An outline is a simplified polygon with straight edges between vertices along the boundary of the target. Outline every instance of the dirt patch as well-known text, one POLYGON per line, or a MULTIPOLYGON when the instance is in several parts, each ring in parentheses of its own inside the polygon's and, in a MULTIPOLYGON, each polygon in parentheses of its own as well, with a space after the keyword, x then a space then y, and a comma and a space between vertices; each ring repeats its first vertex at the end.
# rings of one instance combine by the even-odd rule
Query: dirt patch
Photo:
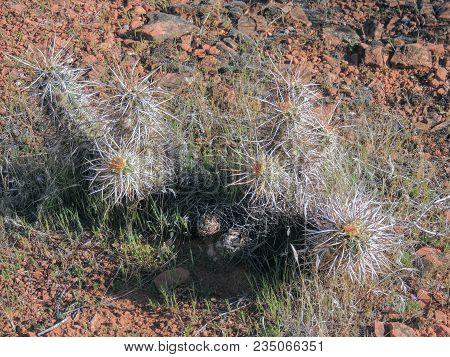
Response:
POLYGON ((248 333, 248 328, 240 321, 237 311, 249 311, 250 306, 244 297, 249 288, 245 283, 243 272, 237 268, 213 268, 212 274, 206 274, 211 268, 200 264, 194 271, 193 285, 181 287, 178 291, 172 291, 162 294, 157 291, 151 279, 155 274, 143 275, 144 281, 137 282, 123 277, 117 264, 118 260, 112 251, 95 245, 90 235, 84 235, 75 243, 62 234, 40 234, 15 239, 11 237, 8 245, 1 246, 0 279, 0 335, 7 336, 129 336, 240 335, 248 333))

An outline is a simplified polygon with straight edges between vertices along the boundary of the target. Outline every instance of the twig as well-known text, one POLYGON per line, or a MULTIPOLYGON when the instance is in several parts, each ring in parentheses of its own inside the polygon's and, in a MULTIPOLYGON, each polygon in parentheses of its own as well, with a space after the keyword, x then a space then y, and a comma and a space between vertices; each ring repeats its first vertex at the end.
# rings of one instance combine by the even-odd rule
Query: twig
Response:
POLYGON ((77 314, 84 306, 80 306, 76 308, 71 308, 77 303, 74 303, 70 305, 65 313, 67 315, 65 318, 54 325, 43 331, 37 334, 38 338, 50 332, 65 323, 69 318, 73 317, 74 319, 77 314))
POLYGON ((420 226, 416 223, 413 225, 420 230, 424 232, 433 236, 445 237, 444 236, 446 235, 441 233, 431 231, 424 228, 420 226))
POLYGON ((199 31, 199 35, 201 35, 203 31, 204 25, 205 27, 206 22, 210 16, 211 15, 211 11, 210 13, 209 11, 203 22, 199 31))
POLYGON ((40 337, 48 333, 65 323, 70 317, 70 315, 69 315, 62 320, 54 325, 43 331, 37 334, 38 337, 40 337))
POLYGON ((7 319, 11 325, 11 326, 14 332, 16 329, 16 327, 13 321, 5 311, 2 311, 3 314, 7 319))

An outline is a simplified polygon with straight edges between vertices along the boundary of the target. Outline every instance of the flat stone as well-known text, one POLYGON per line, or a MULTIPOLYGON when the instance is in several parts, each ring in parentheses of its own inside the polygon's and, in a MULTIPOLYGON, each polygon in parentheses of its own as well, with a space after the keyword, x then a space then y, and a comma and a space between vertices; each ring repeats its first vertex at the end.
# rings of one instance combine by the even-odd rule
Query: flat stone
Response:
POLYGON ((197 27, 192 23, 178 16, 158 12, 154 12, 147 15, 148 22, 132 31, 127 31, 126 37, 135 37, 158 42, 170 39, 178 38, 197 29, 197 27))
POLYGON ((309 27, 313 24, 309 21, 309 20, 302 7, 298 5, 294 5, 290 11, 290 15, 292 18, 293 19, 300 22, 306 26, 309 27))
POLYGON ((441 323, 434 325, 434 330, 437 336, 440 337, 450 337, 450 328, 445 325, 441 323))
POLYGON ((448 258, 446 254, 435 248, 429 247, 422 247, 415 253, 420 259, 419 265, 421 265, 424 272, 432 272, 441 270, 448 269, 449 263, 448 258))
POLYGON ((417 293, 417 297, 419 301, 421 301, 426 304, 429 304, 431 301, 431 294, 427 291, 423 289, 419 289, 417 293))
POLYGON ((249 36, 253 36, 256 34, 257 24, 256 20, 251 17, 245 16, 244 16, 239 19, 237 26, 237 29, 241 32, 249 36))
POLYGON ((382 67, 386 66, 386 63, 388 59, 389 55, 385 50, 382 44, 376 42, 376 43, 370 45, 365 48, 363 46, 364 50, 364 63, 367 65, 373 65, 378 67, 382 67))
POLYGON ((191 279, 191 275, 189 271, 181 267, 179 267, 174 269, 168 270, 161 273, 152 280, 158 290, 167 289, 173 288, 179 285, 189 282, 191 279))
POLYGON ((407 67, 431 68, 433 66, 432 57, 431 51, 426 47, 421 44, 417 43, 415 44, 407 44, 397 49, 391 59, 391 63, 398 66, 407 67))
POLYGON ((339 26, 334 26, 323 29, 323 38, 327 45, 328 46, 334 46, 341 45, 344 43, 348 44, 352 46, 360 43, 360 38, 356 31, 350 27, 345 25, 339 26))
POLYGON ((448 73, 446 69, 442 67, 438 67, 436 71, 436 77, 441 81, 446 81, 447 79, 447 73, 448 73))
POLYGON ((417 336, 414 329, 402 323, 398 322, 392 322, 386 324, 388 328, 391 337, 415 337, 417 336))
POLYGON ((385 335, 385 325, 383 322, 376 320, 374 323, 374 336, 377 337, 384 337, 385 335))

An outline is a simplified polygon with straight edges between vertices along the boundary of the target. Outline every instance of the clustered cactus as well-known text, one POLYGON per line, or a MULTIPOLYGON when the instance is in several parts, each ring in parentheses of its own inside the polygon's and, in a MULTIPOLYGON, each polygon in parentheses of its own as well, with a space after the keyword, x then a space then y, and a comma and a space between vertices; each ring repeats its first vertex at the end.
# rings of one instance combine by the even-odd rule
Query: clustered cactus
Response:
MULTIPOLYGON (((57 127, 70 132, 75 145, 84 145, 82 169, 92 192, 117 205, 143 200, 150 195, 195 182, 185 176, 209 170, 213 176, 225 177, 227 182, 218 184, 220 193, 230 204, 224 204, 226 214, 198 210, 197 232, 199 236, 210 237, 222 234, 223 239, 211 245, 216 249, 227 246, 234 254, 242 241, 247 248, 253 234, 269 239, 267 227, 278 223, 280 218, 302 227, 305 250, 317 269, 333 275, 345 276, 359 282, 375 278, 391 266, 392 256, 399 245, 399 238, 394 234, 380 203, 376 202, 357 180, 342 180, 346 183, 338 188, 333 176, 340 171, 340 161, 348 159, 340 143, 339 130, 330 120, 321 118, 316 113, 316 92, 312 85, 305 85, 298 74, 285 74, 273 64, 268 81, 272 84, 263 95, 249 95, 248 100, 253 102, 259 111, 247 110, 242 116, 216 119, 215 128, 218 132, 209 145, 212 163, 204 164, 201 154, 190 152, 191 143, 182 143, 179 137, 195 139, 195 133, 186 131, 202 128, 202 123, 196 122, 186 126, 177 125, 177 119, 164 108, 165 94, 152 83, 152 73, 140 79, 134 66, 130 72, 117 68, 112 70, 112 81, 102 89, 106 95, 103 99, 89 100, 96 95, 86 91, 94 85, 82 79, 85 71, 72 68, 72 60, 65 50, 56 52, 52 49, 48 56, 39 52, 39 60, 32 62, 20 59, 21 63, 32 69, 34 78, 29 87, 33 95, 37 96, 43 109, 54 121, 57 127), (239 219, 233 214, 234 206, 246 218, 239 219), (230 217, 237 222, 223 224, 230 217)), ((199 191, 195 186, 187 193, 184 186, 183 199, 194 202, 199 191)))
POLYGON ((163 191, 170 185, 174 174, 173 147, 175 143, 173 132, 156 97, 160 92, 154 88, 149 80, 150 76, 139 78, 134 67, 130 73, 126 74, 119 69, 111 70, 113 80, 107 85, 97 84, 82 79, 87 70, 72 67, 74 61, 65 47, 57 52, 53 45, 46 55, 41 51, 33 52, 33 61, 15 58, 32 71, 33 79, 28 87, 32 95, 37 97, 44 113, 54 120, 55 125, 62 135, 61 142, 83 152, 73 159, 82 170, 93 194, 100 194, 102 198, 116 205, 143 199, 151 193, 163 191), (88 90, 97 86, 109 94, 106 99, 92 98, 97 94, 88 90))
POLYGON ((141 78, 136 74, 136 64, 128 75, 120 69, 112 70, 113 78, 112 82, 106 86, 110 95, 99 104, 101 114, 97 125, 104 134, 94 141, 95 146, 92 152, 93 159, 89 160, 85 171, 94 193, 100 192, 103 197, 111 199, 115 205, 125 200, 132 201, 140 200, 152 193, 165 191, 172 181, 175 167, 173 156, 175 140, 172 130, 164 118, 164 113, 155 97, 162 92, 155 89, 149 81, 151 75, 141 78))

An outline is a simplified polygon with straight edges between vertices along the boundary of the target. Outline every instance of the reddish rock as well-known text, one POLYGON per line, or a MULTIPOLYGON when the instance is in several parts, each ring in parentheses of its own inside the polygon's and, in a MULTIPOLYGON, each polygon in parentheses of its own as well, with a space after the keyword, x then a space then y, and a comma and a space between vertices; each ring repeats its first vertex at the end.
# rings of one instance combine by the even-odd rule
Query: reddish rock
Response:
POLYGON ((260 15, 254 15, 251 17, 255 20, 256 24, 256 27, 257 31, 263 31, 267 30, 267 23, 264 17, 260 15))
POLYGON ((185 4, 189 1, 187 0, 169 0, 169 4, 172 6, 185 4))
POLYGON ((27 6, 24 4, 10 4, 9 7, 12 11, 13 10, 16 15, 20 15, 24 13, 27 9, 27 6))
POLYGON ((160 78, 158 78, 158 83, 162 88, 169 89, 173 90, 189 82, 189 76, 178 73, 166 73, 160 78))
POLYGON ((189 271, 183 268, 179 267, 174 269, 163 272, 153 279, 153 283, 154 283, 158 290, 163 289, 173 288, 179 285, 186 283, 191 280, 191 276, 189 271))
POLYGON ((133 8, 133 12, 137 15, 142 15, 146 13, 146 10, 141 6, 137 6, 133 8))
POLYGON ((439 14, 438 18, 442 20, 445 20, 450 21, 450 2, 446 2, 439 10, 439 14))
POLYGON ((424 272, 431 272, 448 268, 448 263, 446 255, 439 250, 435 248, 429 247, 421 247, 415 254, 420 257, 420 261, 422 265, 424 272))
POLYGON ((425 122, 427 123, 421 122, 423 121, 419 121, 414 123, 414 127, 420 130, 426 131, 430 130, 431 126, 431 123, 425 122))
POLYGON ((447 77, 447 73, 448 73, 446 69, 442 67, 439 67, 436 71, 436 78, 440 80, 441 81, 446 81, 447 77))
POLYGON ((438 88, 440 84, 440 83, 437 79, 433 78, 430 80, 429 81, 429 85, 434 88, 438 88))
POLYGON ((250 17, 246 16, 240 18, 237 25, 237 29, 243 33, 248 35, 250 36, 254 36, 257 28, 257 24, 256 20, 250 17))
POLYGON ((217 65, 218 61, 216 57, 211 55, 207 55, 203 58, 202 63, 203 65, 208 67, 212 67, 216 65, 217 65))
POLYGON ((388 330, 391 337, 416 337, 416 334, 414 330, 410 327, 402 323, 398 322, 392 322, 386 324, 388 330))
POLYGON ((364 63, 367 65, 374 65, 379 67, 383 67, 385 66, 388 59, 388 53, 386 53, 382 45, 380 44, 375 44, 364 49, 364 63))
POLYGON ((336 60, 332 57, 326 54, 323 54, 322 56, 323 60, 324 60, 329 64, 332 66, 335 66, 336 64, 336 60))
POLYGON ((394 28, 396 23, 400 20, 400 18, 396 16, 395 16, 393 17, 392 17, 389 21, 386 26, 386 30, 389 32, 394 28))
POLYGON ((130 26, 131 29, 136 29, 144 24, 142 20, 139 18, 135 18, 131 21, 130 26))
POLYGON ((446 209, 444 212, 444 216, 447 221, 450 221, 450 209, 446 209))
POLYGON ((231 57, 236 57, 238 56, 238 52, 236 52, 233 48, 229 46, 224 42, 217 42, 216 45, 219 51, 220 51, 227 54, 231 57))
POLYGON ((433 327, 431 326, 430 326, 425 329, 425 331, 420 335, 423 335, 429 337, 437 337, 437 335, 433 327))
POLYGON ((437 291, 436 291, 432 293, 434 300, 440 304, 440 305, 445 306, 443 305, 448 305, 449 301, 448 296, 447 297, 444 293, 437 291))
POLYGON ((385 325, 383 322, 376 320, 374 323, 374 336, 377 337, 384 337, 385 335, 385 325))
POLYGON ((301 6, 297 5, 294 5, 290 11, 290 15, 292 18, 293 19, 300 22, 308 27, 310 27, 312 24, 309 20, 307 16, 301 6))
POLYGON ((57 13, 60 9, 60 5, 56 4, 52 4, 50 7, 50 11, 53 13, 57 13))
POLYGON ((146 39, 160 42, 169 39, 178 38, 195 30, 196 26, 189 22, 178 16, 156 12, 148 15, 148 23, 132 31, 127 33, 127 36, 140 37, 146 39))
POLYGON ((432 55, 430 50, 422 44, 417 43, 415 44, 408 44, 402 47, 397 49, 391 59, 391 63, 398 66, 409 67, 416 67, 420 68, 424 67, 427 68, 431 68, 433 64, 432 59, 432 55))
POLYGON ((427 46, 426 46, 429 51, 431 51, 432 55, 437 56, 435 57, 439 58, 443 57, 445 53, 445 49, 443 44, 442 43, 440 44, 427 44, 427 46))
POLYGON ((219 54, 220 53, 219 49, 215 46, 211 46, 207 51, 208 54, 213 55, 214 55, 214 56, 219 54))
POLYGON ((435 314, 435 318, 436 322, 445 324, 446 326, 447 324, 447 314, 444 312, 440 310, 436 310, 434 314, 435 314))
POLYGON ((430 293, 425 290, 421 289, 419 289, 417 293, 417 297, 419 301, 421 301, 426 304, 429 304, 431 301, 431 297, 430 293))
POLYGON ((206 56, 206 52, 205 49, 201 48, 202 49, 197 49, 193 51, 194 56, 195 56, 199 58, 204 58, 206 56))
POLYGON ((450 328, 445 325, 441 323, 437 324, 432 328, 438 337, 450 337, 450 328))
POLYGON ((181 42, 180 46, 184 51, 188 52, 192 52, 192 48, 191 46, 192 40, 191 36, 187 35, 181 37, 181 42))
POLYGON ((402 317, 400 313, 394 311, 390 311, 387 315, 388 319, 393 320, 397 320, 402 318, 400 317, 402 317))

